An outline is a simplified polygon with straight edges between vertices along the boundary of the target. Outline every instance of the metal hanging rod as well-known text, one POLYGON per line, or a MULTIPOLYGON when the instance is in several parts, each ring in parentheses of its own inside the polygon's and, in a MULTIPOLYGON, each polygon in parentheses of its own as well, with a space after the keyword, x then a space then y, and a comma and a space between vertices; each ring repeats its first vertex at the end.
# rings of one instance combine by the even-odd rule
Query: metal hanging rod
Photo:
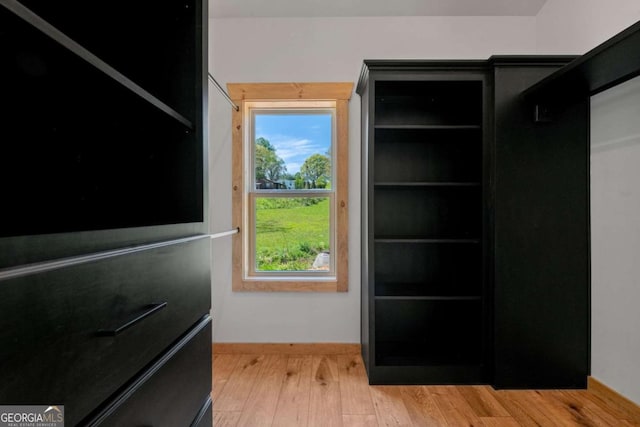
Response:
POLYGON ((236 234, 240 232, 240 228, 238 227, 228 231, 211 234, 209 238, 214 239, 231 235, 236 234))
POLYGON ((226 92, 210 73, 208 73, 208 77, 209 79, 216 87, 220 92, 227 100, 233 107, 235 111, 239 111, 239 106, 237 106, 226 92))

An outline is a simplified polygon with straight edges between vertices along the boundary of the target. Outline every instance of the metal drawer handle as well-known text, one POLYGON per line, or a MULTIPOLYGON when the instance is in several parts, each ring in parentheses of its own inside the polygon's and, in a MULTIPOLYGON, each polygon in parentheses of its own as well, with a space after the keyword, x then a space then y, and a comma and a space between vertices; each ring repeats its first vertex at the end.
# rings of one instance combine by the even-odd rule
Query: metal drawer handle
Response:
POLYGON ((97 332, 99 336, 116 336, 148 317, 159 311, 163 309, 167 306, 167 302, 161 302, 163 303, 152 304, 146 307, 145 311, 118 327, 113 329, 99 329, 97 332))

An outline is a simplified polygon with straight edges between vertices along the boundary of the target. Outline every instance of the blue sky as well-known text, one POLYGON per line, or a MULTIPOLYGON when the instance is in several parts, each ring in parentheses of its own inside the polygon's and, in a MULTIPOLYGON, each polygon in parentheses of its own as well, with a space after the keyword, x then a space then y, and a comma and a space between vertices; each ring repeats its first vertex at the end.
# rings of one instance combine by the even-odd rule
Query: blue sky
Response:
POLYGON ((306 158, 316 153, 325 154, 331 146, 331 114, 324 113, 318 114, 259 114, 255 116, 255 138, 265 137, 276 149, 276 154, 285 161, 288 173, 293 174, 299 171, 306 158))

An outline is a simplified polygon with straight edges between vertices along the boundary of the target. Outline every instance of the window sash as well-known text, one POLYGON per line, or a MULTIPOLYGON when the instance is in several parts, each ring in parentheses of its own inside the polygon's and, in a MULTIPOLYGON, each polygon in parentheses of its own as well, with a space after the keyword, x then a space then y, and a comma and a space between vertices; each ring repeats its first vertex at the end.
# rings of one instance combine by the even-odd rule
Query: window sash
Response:
POLYGON ((245 267, 244 280, 313 280, 336 280, 336 247, 337 243, 336 230, 336 221, 337 213, 335 200, 336 196, 337 173, 336 166, 337 155, 336 144, 337 140, 336 129, 336 101, 248 101, 245 105, 248 132, 245 142, 246 163, 249 167, 245 170, 246 183, 245 192, 248 202, 245 206, 245 229, 250 231, 245 236, 245 267), (255 114, 315 114, 331 114, 331 189, 255 189, 255 114), (261 197, 268 198, 280 197, 285 198, 325 197, 330 200, 329 223, 330 237, 329 241, 330 259, 330 271, 266 271, 258 270, 256 257, 257 253, 256 208, 256 199, 261 197))
POLYGON ((248 212, 249 233, 247 233, 248 240, 247 245, 248 246, 246 279, 278 279, 285 280, 298 279, 302 280, 307 279, 316 280, 321 279, 335 280, 336 276, 336 263, 335 259, 336 247, 336 212, 335 195, 332 191, 321 194, 317 192, 303 191, 285 194, 284 192, 272 193, 258 193, 254 192, 249 194, 248 212), (311 270, 291 271, 269 271, 257 270, 257 261, 256 257, 257 253, 256 210, 256 200, 259 198, 276 198, 274 197, 283 198, 328 198, 329 202, 329 238, 330 266, 329 271, 319 270, 315 271, 311 270))
POLYGON ((296 101, 292 103, 291 101, 280 101, 256 102, 247 102, 248 132, 248 138, 246 141, 245 152, 248 153, 247 165, 249 166, 247 181, 247 192, 295 191, 293 190, 284 190, 256 189, 255 186, 256 179, 255 174, 256 169, 255 160, 255 142, 256 138, 255 127, 255 114, 298 114, 302 115, 313 114, 331 114, 331 151, 330 155, 331 167, 331 176, 330 180, 332 188, 331 190, 320 189, 298 190, 296 191, 312 191, 316 192, 329 191, 335 191, 335 186, 337 182, 336 164, 336 144, 337 140, 336 131, 336 105, 335 101, 296 101))

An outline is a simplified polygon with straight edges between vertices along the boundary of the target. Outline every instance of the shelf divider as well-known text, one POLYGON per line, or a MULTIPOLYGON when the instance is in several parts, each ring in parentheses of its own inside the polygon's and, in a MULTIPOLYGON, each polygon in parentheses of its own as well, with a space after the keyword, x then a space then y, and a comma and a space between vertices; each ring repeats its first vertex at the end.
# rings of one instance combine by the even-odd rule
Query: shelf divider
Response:
POLYGON ((405 129, 428 130, 478 130, 482 128, 480 125, 435 125, 413 124, 377 124, 373 126, 377 129, 405 129))
POLYGON ((373 238, 375 243, 450 243, 473 244, 479 244, 481 240, 479 239, 465 239, 461 238, 443 239, 411 237, 381 237, 377 238, 373 238))
POLYGON ((480 296, 447 296, 409 295, 404 296, 394 295, 376 295, 374 298, 377 300, 418 300, 441 301, 479 301, 483 298, 480 296))
POLYGON ((478 182, 418 182, 396 181, 391 181, 389 182, 378 182, 374 183, 374 187, 480 187, 482 183, 478 182))

